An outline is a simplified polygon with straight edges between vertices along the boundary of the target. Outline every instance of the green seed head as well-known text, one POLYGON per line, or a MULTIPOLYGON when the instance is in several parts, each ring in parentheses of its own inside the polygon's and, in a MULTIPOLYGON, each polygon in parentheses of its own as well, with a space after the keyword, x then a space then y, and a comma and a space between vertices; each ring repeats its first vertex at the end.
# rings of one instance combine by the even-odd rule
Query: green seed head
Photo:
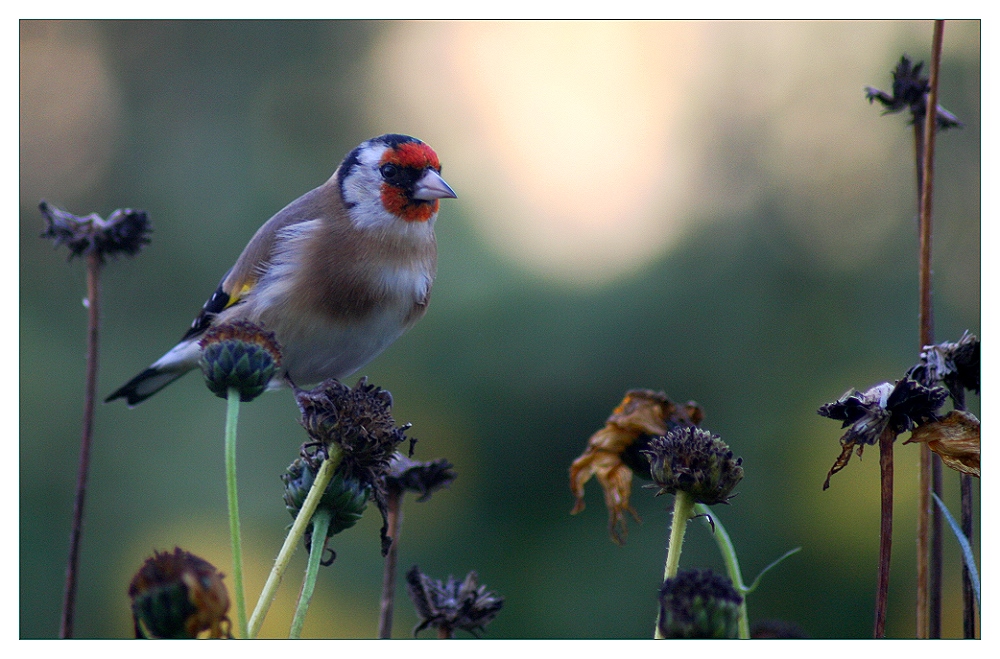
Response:
MULTIPOLYGON (((349 477, 338 471, 334 473, 320 500, 317 510, 324 509, 331 513, 331 521, 327 537, 334 535, 355 525, 361 518, 371 495, 371 488, 363 485, 357 480, 349 477)), ((315 480, 318 469, 309 459, 297 458, 288 468, 281 478, 285 486, 284 499, 286 507, 293 517, 297 516, 315 480)), ((311 524, 306 533, 311 533, 311 524)))
POLYGON ((738 614, 743 598, 735 589, 729 579, 715 574, 709 570, 680 570, 676 577, 665 580, 660 593, 660 610, 658 620, 659 631, 664 638, 705 638, 734 639, 738 637, 738 614))
POLYGON ((251 323, 243 321, 235 321, 210 328, 199 342, 202 352, 199 362, 209 389, 221 398, 227 398, 229 389, 234 388, 238 391, 242 402, 249 402, 261 394, 280 366, 280 350, 274 335, 251 323))

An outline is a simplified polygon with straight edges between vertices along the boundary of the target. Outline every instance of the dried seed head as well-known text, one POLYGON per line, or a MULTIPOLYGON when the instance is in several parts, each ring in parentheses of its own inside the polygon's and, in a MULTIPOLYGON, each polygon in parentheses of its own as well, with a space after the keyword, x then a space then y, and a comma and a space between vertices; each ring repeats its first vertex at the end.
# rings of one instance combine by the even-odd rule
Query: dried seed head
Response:
POLYGON ((718 436, 700 428, 686 427, 673 430, 662 436, 654 438, 645 452, 649 457, 651 464, 651 477, 660 488, 658 494, 674 494, 678 491, 685 491, 697 502, 709 505, 728 502, 731 492, 743 477, 742 458, 734 458, 731 450, 718 436))
POLYGON ((486 586, 478 584, 478 575, 470 571, 463 582, 457 582, 451 575, 444 584, 423 574, 415 564, 406 575, 408 592, 413 602, 420 620, 414 631, 414 636, 424 629, 431 627, 439 629, 439 637, 451 638, 455 630, 461 629, 476 635, 476 631, 484 631, 486 625, 494 619, 503 606, 504 599, 486 590, 486 586))
POLYGON ((957 407, 964 408, 965 390, 971 390, 978 394, 980 390, 980 340, 966 330, 958 342, 945 342, 925 347, 920 356, 920 362, 911 369, 908 375, 929 388, 943 383, 948 389, 957 407))
POLYGON ((230 622, 226 615, 229 605, 228 594, 222 582, 222 575, 208 562, 177 547, 173 552, 154 552, 154 556, 146 560, 131 582, 128 591, 131 600, 137 638, 196 638, 207 630, 209 638, 229 638, 230 622))
POLYGON ((385 479, 397 448, 406 438, 405 431, 409 428, 409 424, 397 428, 391 412, 392 398, 389 392, 368 384, 366 378, 361 378, 352 389, 331 378, 310 391, 296 390, 295 396, 301 412, 300 421, 312 440, 306 447, 314 450, 316 459, 326 457, 331 445, 336 445, 343 455, 337 471, 369 488, 383 518, 382 536, 382 553, 387 553, 391 540, 387 535, 387 488, 385 479))
POLYGON ((909 374, 894 384, 882 383, 862 393, 851 389, 835 402, 823 405, 817 412, 822 416, 842 421, 847 430, 841 438, 842 452, 831 469, 823 486, 824 490, 828 488, 832 475, 843 469, 848 463, 855 448, 860 457, 865 445, 875 444, 883 432, 891 432, 896 435, 910 430, 920 423, 936 419, 937 412, 948 396, 948 392, 942 387, 928 387, 915 380, 909 374))
POLYGON ((81 217, 67 212, 42 201, 39 208, 46 221, 46 229, 40 237, 51 239, 56 246, 66 244, 70 252, 69 258, 91 254, 96 254, 102 263, 107 256, 115 256, 119 254, 134 255, 150 242, 151 224, 145 211, 129 209, 117 209, 105 220, 95 213, 81 217))
MULTIPOLYGON (((920 74, 924 63, 920 62, 914 65, 908 56, 904 55, 893 71, 893 85, 891 94, 869 86, 865 87, 865 94, 870 103, 877 101, 885 108, 884 114, 897 113, 909 108, 912 123, 921 123, 926 113, 927 97, 929 93, 929 79, 920 74)), ((942 130, 950 128, 961 127, 962 123, 951 113, 938 104, 936 116, 938 128, 942 130)))

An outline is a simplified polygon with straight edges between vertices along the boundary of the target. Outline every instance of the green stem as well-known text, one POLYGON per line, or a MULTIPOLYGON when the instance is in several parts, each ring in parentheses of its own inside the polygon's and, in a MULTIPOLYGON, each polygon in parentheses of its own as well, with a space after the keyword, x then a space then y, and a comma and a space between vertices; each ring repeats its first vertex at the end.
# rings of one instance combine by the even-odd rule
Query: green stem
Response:
POLYGON ((322 464, 311 488, 281 548, 249 621, 249 638, 256 638, 265 617, 276 595, 278 586, 294 551, 311 521, 322 495, 330 481, 336 468, 340 463, 343 454, 337 446, 331 444, 329 457, 322 464))
POLYGON ((299 599, 292 623, 289 635, 290 639, 301 639, 301 634, 308 608, 314 591, 321 560, 325 545, 325 541, 331 520, 331 512, 325 508, 316 511, 312 519, 313 524, 312 539, 306 571, 299 599))
POLYGON ((710 511, 705 504, 697 504, 696 509, 697 513, 711 518, 714 530, 714 536, 722 556, 730 579, 743 596, 743 601, 739 607, 738 630, 740 639, 750 639, 750 634, 746 598, 750 590, 743 582, 741 570, 734 546, 730 537, 721 523, 710 511))
POLYGON ((243 577, 239 514, 237 496, 236 463, 236 435, 240 401, 239 390, 229 387, 227 399, 227 410, 225 436, 225 465, 230 533, 233 561, 233 583, 239 632, 242 638, 248 638, 248 629, 243 577))
MULTIPOLYGON (((678 570, 681 551, 687 523, 691 517, 694 505, 694 499, 686 492, 678 490, 675 495, 673 515, 667 555, 664 572, 664 581, 675 576, 678 570)), ((660 633, 658 622, 655 627, 654 638, 659 639, 665 638, 660 633)))

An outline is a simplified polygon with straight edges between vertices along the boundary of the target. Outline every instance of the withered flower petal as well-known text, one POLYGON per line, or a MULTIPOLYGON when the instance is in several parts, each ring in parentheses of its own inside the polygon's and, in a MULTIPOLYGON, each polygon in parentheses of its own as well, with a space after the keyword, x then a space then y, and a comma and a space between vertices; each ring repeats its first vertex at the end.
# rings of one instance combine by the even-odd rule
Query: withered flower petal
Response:
POLYGON ((981 476, 980 457, 980 422, 974 415, 966 411, 954 410, 938 421, 925 423, 914 429, 910 437, 905 443, 926 443, 931 450, 940 456, 945 465, 961 473, 977 477, 981 476))
POLYGON ((908 374, 894 384, 882 383, 862 392, 850 389, 834 403, 825 404, 818 409, 819 415, 843 422, 842 427, 849 428, 841 438, 842 451, 828 475, 823 487, 824 491, 829 487, 830 477, 846 466, 855 447, 860 457, 865 445, 875 445, 883 431, 891 431, 896 435, 910 430, 917 425, 937 418, 936 413, 949 394, 943 387, 926 387, 908 374))
POLYGON ((281 350, 273 332, 266 331, 261 327, 248 321, 236 320, 209 328, 198 342, 202 350, 199 362, 208 388, 219 397, 227 399, 229 388, 235 388, 239 393, 241 402, 249 402, 263 393, 280 366, 281 350))
POLYGON ((662 638, 734 639, 738 637, 738 626, 739 608, 743 600, 728 578, 716 574, 709 570, 680 570, 676 576, 665 580, 660 591, 660 606, 657 624, 662 638))
POLYGON ((154 556, 147 559, 131 581, 128 592, 131 601, 137 638, 196 638, 207 630, 209 638, 228 638, 230 634, 230 621, 226 615, 229 605, 228 594, 222 582, 222 575, 209 562, 176 547, 173 552, 154 552, 154 556))
POLYGON ((925 347, 920 356, 920 362, 910 369, 910 376, 926 386, 933 386, 943 383, 948 389, 957 406, 964 407, 965 389, 980 393, 980 340, 966 330, 958 342, 945 342, 925 347))
POLYGON ((95 213, 85 216, 78 216, 53 206, 42 200, 39 206, 41 212, 46 221, 46 229, 40 236, 52 240, 55 246, 66 244, 70 252, 69 258, 94 253, 102 263, 107 255, 115 256, 119 254, 134 255, 150 242, 151 225, 146 211, 130 209, 117 209, 105 220, 95 213))
POLYGON ((386 478, 386 485, 391 489, 395 488, 399 491, 411 491, 419 494, 417 501, 422 502, 430 498, 431 494, 437 490, 449 486, 457 476, 451 463, 445 459, 441 459, 425 462, 416 461, 400 453, 396 452, 390 464, 386 478))
POLYGON ((381 534, 383 556, 392 542, 387 533, 387 503, 388 495, 385 480, 398 445, 406 439, 405 432, 411 424, 397 427, 391 413, 392 398, 389 392, 367 383, 367 379, 363 377, 351 388, 331 378, 310 391, 296 389, 295 394, 301 414, 300 422, 313 441, 305 447, 314 450, 317 458, 327 457, 329 445, 335 444, 343 452, 339 469, 348 477, 368 486, 383 518, 381 534))
POLYGON ((485 626, 494 619, 503 606, 504 598, 486 590, 485 585, 478 585, 478 575, 473 571, 469 572, 464 581, 460 583, 450 576, 446 582, 432 579, 421 572, 416 564, 406 575, 408 592, 420 620, 414 630, 414 636, 428 627, 438 628, 440 638, 452 638, 455 630, 462 629, 477 636, 477 631, 485 631, 485 626))
POLYGON ((729 446, 717 436, 702 428, 686 427, 673 430, 652 440, 646 453, 650 457, 652 479, 660 489, 657 494, 685 492, 691 495, 695 502, 711 505, 729 502, 731 492, 743 477, 742 458, 734 458, 729 446))
POLYGON ((586 451, 572 463, 569 472, 571 489, 576 499, 572 514, 576 514, 584 510, 584 486, 591 477, 596 477, 603 490, 605 503, 609 513, 609 534, 615 543, 623 545, 627 537, 626 512, 639 522, 639 516, 630 504, 631 487, 633 472, 645 476, 648 472, 648 459, 641 453, 652 437, 660 435, 672 428, 697 425, 705 415, 696 403, 689 403, 681 408, 669 400, 664 393, 645 389, 627 391, 622 401, 607 419, 605 426, 590 437, 586 451))

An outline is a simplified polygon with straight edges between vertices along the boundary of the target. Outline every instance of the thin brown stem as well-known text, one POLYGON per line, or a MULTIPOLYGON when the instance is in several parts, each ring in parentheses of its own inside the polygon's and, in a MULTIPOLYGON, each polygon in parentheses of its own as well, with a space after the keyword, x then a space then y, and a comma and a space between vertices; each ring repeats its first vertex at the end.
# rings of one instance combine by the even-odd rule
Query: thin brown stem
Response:
POLYGON ((97 377, 99 325, 100 283, 101 256, 93 251, 87 256, 87 296, 88 320, 85 397, 76 491, 75 496, 60 627, 60 638, 73 638, 75 604, 78 582, 78 569, 85 501, 89 471, 97 377))
POLYGON ((878 579, 876 596, 874 638, 879 639, 885 637, 892 539, 893 487, 893 444, 897 434, 888 426, 879 436, 881 484, 881 512, 879 550, 878 579))
MULTIPOLYGON (((963 563, 962 573, 963 593, 963 638, 975 638, 976 618, 976 603, 975 596, 968 567, 963 563)), ((971 547, 973 543, 973 510, 972 479, 971 475, 963 474, 960 479, 961 495, 961 521, 962 531, 971 547)))
POLYGON ((393 621, 398 551, 399 530, 401 525, 401 505, 403 493, 399 488, 391 487, 389 492, 387 504, 387 514, 388 534, 391 539, 391 543, 384 562, 383 584, 380 611, 378 634, 378 639, 390 639, 393 621))
MULTIPOLYGON (((923 158, 920 164, 919 247, 919 349, 934 343, 934 331, 931 282, 931 264, 932 208, 937 117, 938 88, 944 21, 939 20, 934 23, 929 91, 924 114, 923 139, 923 158)), ((941 556, 941 517, 938 510, 931 508, 930 493, 933 489, 940 497, 940 461, 923 444, 920 455, 920 464, 918 538, 918 638, 939 637, 941 620, 940 610, 942 561, 941 556)))

